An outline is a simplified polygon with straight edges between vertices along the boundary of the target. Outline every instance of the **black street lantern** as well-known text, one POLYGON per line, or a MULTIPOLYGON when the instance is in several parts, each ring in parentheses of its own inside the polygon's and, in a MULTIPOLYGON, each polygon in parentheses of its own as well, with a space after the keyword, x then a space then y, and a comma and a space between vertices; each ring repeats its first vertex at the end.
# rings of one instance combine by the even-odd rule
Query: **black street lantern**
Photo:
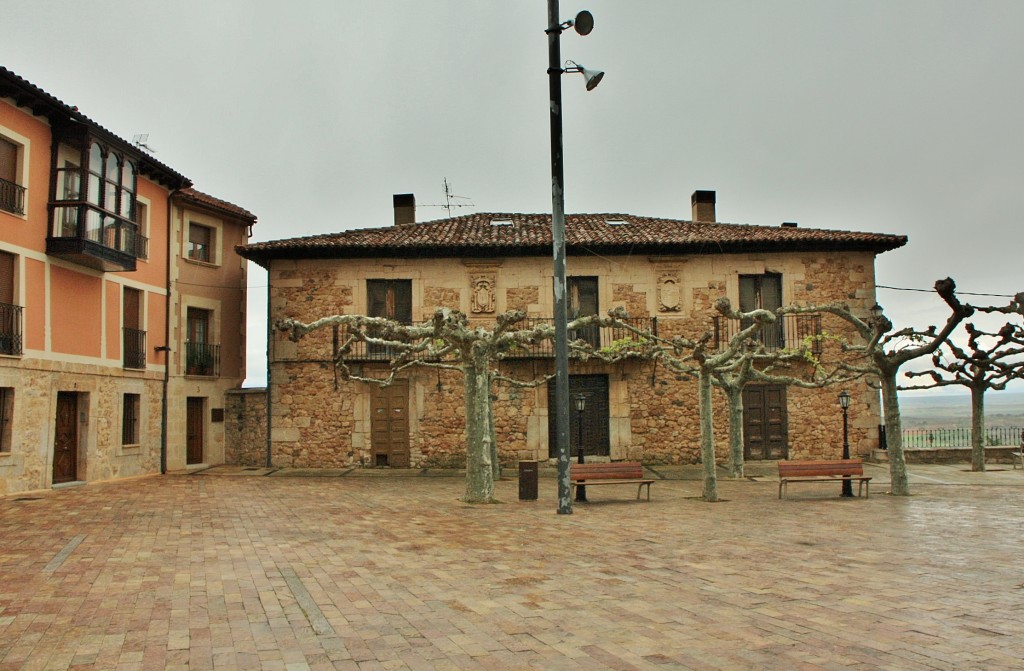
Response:
MULTIPOLYGON (((843 413, 843 459, 846 460, 850 459, 850 455, 848 433, 848 412, 851 398, 849 393, 844 389, 838 396, 839 403, 843 413)), ((852 486, 852 478, 844 478, 842 485, 841 497, 853 497, 852 486)))
MULTIPOLYGON (((580 393, 574 396, 574 403, 577 414, 578 425, 577 438, 577 452, 579 464, 584 464, 583 425, 584 423, 584 413, 586 405, 586 394, 580 393)), ((585 485, 577 485, 575 502, 587 502, 585 485)))
POLYGON ((548 37, 549 114, 551 147, 553 268, 555 377, 555 439, 558 473, 558 514, 572 514, 570 472, 570 402, 568 376, 568 329, 566 283, 566 257, 563 160, 561 75, 565 73, 582 73, 587 90, 592 90, 603 78, 604 72, 586 69, 571 60, 564 68, 561 62, 560 39, 562 31, 572 27, 578 35, 587 36, 594 28, 593 16, 587 11, 580 11, 574 20, 560 21, 558 0, 547 0, 548 26, 545 31, 548 37))

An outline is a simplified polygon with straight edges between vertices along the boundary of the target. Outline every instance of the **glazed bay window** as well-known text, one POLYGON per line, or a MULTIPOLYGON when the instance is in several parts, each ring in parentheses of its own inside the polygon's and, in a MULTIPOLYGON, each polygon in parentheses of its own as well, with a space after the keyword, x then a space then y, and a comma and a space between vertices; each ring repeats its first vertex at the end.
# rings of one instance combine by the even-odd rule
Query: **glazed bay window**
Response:
POLYGON ((189 225, 187 254, 189 259, 208 263, 212 263, 214 259, 212 252, 212 248, 214 237, 214 230, 210 227, 192 222, 189 225))
POLYGON ((123 396, 122 421, 122 446, 138 445, 140 442, 140 424, 141 398, 140 394, 126 393, 123 396))
POLYGON ((20 146, 0 135, 0 209, 9 212, 20 215, 24 214, 25 200, 25 188, 18 183, 18 158, 20 146))
POLYGON ((55 199, 52 205, 51 234, 47 241, 47 253, 104 271, 135 270, 135 259, 148 257, 148 240, 140 231, 135 219, 137 179, 137 167, 131 160, 91 140, 86 151, 62 144, 60 153, 64 157, 55 171, 55 199))

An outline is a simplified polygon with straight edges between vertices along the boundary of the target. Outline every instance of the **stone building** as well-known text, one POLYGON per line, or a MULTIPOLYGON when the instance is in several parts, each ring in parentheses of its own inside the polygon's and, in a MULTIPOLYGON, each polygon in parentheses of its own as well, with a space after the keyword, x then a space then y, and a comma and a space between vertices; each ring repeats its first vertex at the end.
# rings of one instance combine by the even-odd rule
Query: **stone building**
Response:
POLYGON ((190 464, 221 463, 224 458, 224 395, 244 380, 245 263, 233 249, 247 241, 256 217, 244 209, 194 190, 189 179, 155 159, 142 145, 121 139, 64 102, 0 66, 0 495, 63 485, 161 472, 190 464))
MULTIPOLYGON (((710 330, 723 342, 739 325, 714 317, 713 304, 723 295, 744 310, 843 300, 866 317, 875 300, 874 256, 906 244, 905 236, 802 228, 791 223, 773 227, 717 223, 714 192, 694 192, 691 221, 616 214, 567 215, 569 316, 606 313, 609 308, 623 307, 639 327, 696 338, 710 330)), ((524 310, 531 320, 550 321, 553 311, 550 215, 478 214, 417 223, 412 195, 395 196, 395 225, 253 244, 238 252, 269 270, 270 320, 292 318, 307 322, 337 313, 385 316, 409 323, 427 319, 439 305, 459 309, 481 324, 492 324, 496 315, 512 309, 524 310)), ((296 343, 276 333, 269 344, 269 457, 274 466, 317 467, 366 466, 456 466, 465 463, 462 382, 457 373, 411 368, 391 387, 339 380, 331 360, 340 335, 328 329, 312 333, 296 343)), ((639 459, 648 463, 693 463, 700 457, 696 386, 649 362, 601 363, 570 361, 570 391, 588 395, 583 414, 572 413, 573 454, 578 435, 589 458, 639 459)), ((841 451, 841 418, 834 391, 751 384, 744 395, 747 459, 838 457, 841 451)), ((494 414, 501 461, 554 457, 550 387, 522 388, 499 385, 494 414)), ((854 337, 843 321, 828 315, 791 316, 763 335, 768 348, 791 347, 809 335, 825 332, 854 337)), ((878 395, 863 384, 853 384, 850 420, 853 451, 865 454, 877 445, 879 413, 878 395)), ((531 380, 554 372, 551 343, 500 362, 503 374, 531 380)), ((386 366, 387 353, 363 345, 347 356, 347 363, 368 375, 386 366)), ((603 328, 570 335, 605 346, 623 336, 603 328)), ((724 399, 716 396, 716 430, 725 441, 724 399)))

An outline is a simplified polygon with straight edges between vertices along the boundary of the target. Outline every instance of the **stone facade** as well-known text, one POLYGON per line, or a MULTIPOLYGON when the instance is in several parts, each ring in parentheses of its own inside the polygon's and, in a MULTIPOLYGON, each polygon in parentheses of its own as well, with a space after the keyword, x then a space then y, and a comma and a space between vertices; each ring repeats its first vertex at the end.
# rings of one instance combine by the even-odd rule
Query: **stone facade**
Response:
MULTIPOLYGON (((715 301, 724 295, 739 305, 739 275, 779 274, 782 278, 782 304, 845 301, 864 315, 874 302, 874 252, 726 254, 667 257, 571 257, 568 275, 599 277, 599 310, 622 307, 633 317, 657 317, 659 335, 697 337, 709 330, 715 301)), ((332 332, 326 328, 294 343, 277 333, 271 343, 271 455, 274 466, 331 467, 373 464, 372 385, 339 380, 331 362, 332 332)), ((395 259, 275 259, 270 268, 271 320, 288 317, 307 322, 334 314, 356 314, 366 312, 366 279, 411 279, 414 320, 427 319, 438 306, 457 308, 486 325, 492 316, 480 314, 480 300, 472 295, 481 278, 480 262, 462 263, 454 259, 395 259)), ((613 364, 570 362, 570 375, 598 375, 607 380, 609 459, 637 459, 649 463, 695 463, 699 458, 699 418, 695 383, 648 361, 613 364)), ((401 374, 401 383, 408 386, 408 453, 412 466, 459 466, 465 463, 462 378, 457 371, 410 369, 401 374)), ((546 385, 530 388, 498 384, 495 423, 502 463, 548 458, 548 401, 546 385)), ((836 398, 839 389, 808 390, 789 387, 786 392, 788 458, 838 457, 842 447, 842 418, 836 398)), ((487 261, 493 280, 495 313, 520 308, 536 319, 552 315, 552 268, 548 258, 519 257, 487 261)), ((877 446, 878 395, 863 383, 848 385, 854 399, 850 411, 852 453, 867 454, 877 446)), ((521 379, 536 379, 553 371, 553 360, 544 357, 501 362, 502 373, 521 379)), ((720 460, 727 456, 727 409, 724 394, 714 391, 716 441, 720 460)), ((823 331, 850 339, 855 335, 841 319, 822 316, 823 331)), ((380 364, 354 364, 363 375, 382 370, 380 364)), ((245 464, 248 450, 229 451, 245 464)), ((838 353, 838 344, 826 341, 825 346, 838 353)))
POLYGON ((0 453, 0 496, 42 489, 51 480, 54 445, 56 404, 58 392, 74 394, 76 410, 77 457, 75 461, 76 481, 100 481, 159 472, 161 436, 161 375, 154 373, 126 374, 114 377, 95 366, 63 362, 13 360, 5 357, 0 362, 0 386, 13 390, 13 415, 18 423, 18 430, 13 432, 11 450, 0 453), (124 394, 137 394, 141 400, 138 442, 130 445, 122 444, 122 414, 124 394))
POLYGON ((225 431, 227 448, 225 454, 225 463, 246 466, 264 466, 266 462, 266 423, 267 417, 266 388, 231 389, 226 395, 225 431))

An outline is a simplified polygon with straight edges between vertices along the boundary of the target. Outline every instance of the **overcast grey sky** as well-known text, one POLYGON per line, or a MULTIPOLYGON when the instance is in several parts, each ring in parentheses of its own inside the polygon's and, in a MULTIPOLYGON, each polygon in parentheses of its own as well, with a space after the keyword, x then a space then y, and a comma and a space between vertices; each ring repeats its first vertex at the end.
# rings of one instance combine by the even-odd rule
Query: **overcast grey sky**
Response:
MULTIPOLYGON (((692 190, 716 190, 719 221, 771 225, 794 220, 802 226, 906 234, 910 244, 877 259, 877 284, 929 290, 935 279, 952 275, 961 291, 1010 295, 1023 289, 1021 220, 1024 191, 1024 2, 1016 0, 698 1, 561 0, 563 19, 589 8, 597 26, 587 38, 568 31, 562 38, 562 57, 608 72, 600 86, 587 94, 578 75, 564 76, 566 211, 623 213, 688 219, 692 190)), ((547 100, 546 0, 178 0, 0 0, 0 63, 127 139, 146 132, 157 158, 194 180, 196 188, 247 208, 259 216, 254 241, 391 224, 391 194, 415 192, 421 221, 445 217, 443 179, 476 206, 466 212, 548 212, 551 208, 547 100)), ((898 325, 925 325, 946 319, 935 294, 880 289, 877 298, 898 325)), ((264 383, 265 273, 251 268, 249 384, 264 383)))

